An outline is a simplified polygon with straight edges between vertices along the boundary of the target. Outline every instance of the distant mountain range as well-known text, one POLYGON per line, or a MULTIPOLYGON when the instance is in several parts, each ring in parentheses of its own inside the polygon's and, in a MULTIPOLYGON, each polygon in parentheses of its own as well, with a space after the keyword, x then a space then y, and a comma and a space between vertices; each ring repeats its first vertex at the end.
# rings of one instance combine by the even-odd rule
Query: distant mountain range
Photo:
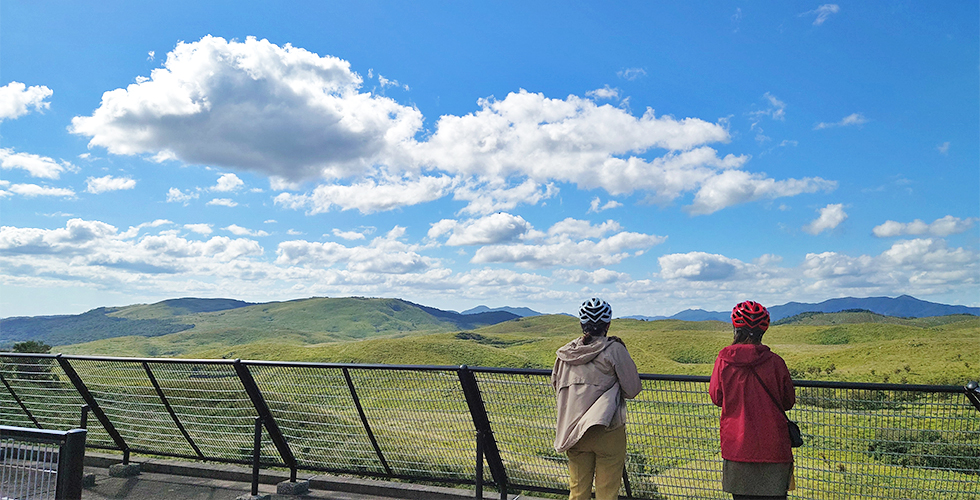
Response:
MULTIPOLYGON (((502 307, 493 309, 482 305, 459 313, 421 305, 398 299, 351 297, 347 298, 311 298, 284 302, 252 303, 230 299, 181 298, 123 307, 99 308, 76 315, 0 318, 0 349, 25 340, 41 341, 53 346, 74 344, 118 337, 159 337, 169 335, 173 342, 216 343, 240 343, 260 341, 292 341, 309 344, 439 332, 470 330, 525 317, 543 315, 526 307, 502 307)), ((899 297, 837 298, 814 304, 793 302, 769 308, 773 322, 805 313, 833 313, 843 311, 863 310, 890 317, 915 318, 963 314, 980 316, 980 308, 932 303, 904 295, 899 297)), ((646 320, 671 319, 690 321, 729 321, 730 313, 690 309, 669 317, 630 316, 626 318, 646 320)))
MULTIPOLYGON (((935 303, 921 300, 907 295, 903 295, 895 298, 884 297, 854 298, 850 297, 831 299, 818 303, 808 303, 790 302, 786 304, 768 307, 772 321, 776 321, 806 312, 820 312, 829 313, 850 310, 865 310, 886 316, 919 318, 959 314, 980 315, 980 307, 973 307, 935 303)), ((706 321, 713 320, 726 322, 730 320, 730 311, 706 311, 702 309, 688 309, 671 316, 627 316, 626 318, 646 320, 672 319, 688 321, 706 321)))
POLYGON ((460 314, 466 315, 490 312, 499 312, 501 311, 510 313, 522 317, 540 316, 542 313, 533 310, 526 307, 510 307, 508 306, 496 308, 490 308, 484 305, 480 305, 461 312, 460 314))
POLYGON ((173 334, 219 337, 236 336, 252 340, 288 338, 307 343, 353 340, 411 333, 468 330, 516 319, 518 315, 505 311, 489 311, 465 314, 428 307, 397 299, 349 298, 311 298, 285 302, 251 303, 228 299, 180 298, 149 304, 140 304, 122 307, 102 307, 77 315, 0 318, 0 349, 27 340, 41 341, 53 346, 73 344, 126 336, 155 337, 173 334))

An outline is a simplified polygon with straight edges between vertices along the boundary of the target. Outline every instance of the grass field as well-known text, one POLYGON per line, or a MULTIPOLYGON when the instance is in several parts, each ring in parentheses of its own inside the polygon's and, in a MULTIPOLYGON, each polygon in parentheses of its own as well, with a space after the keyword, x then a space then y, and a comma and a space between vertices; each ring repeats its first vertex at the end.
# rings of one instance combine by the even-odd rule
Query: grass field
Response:
MULTIPOLYGON (((551 368, 556 350, 578 334, 577 320, 568 316, 552 315, 523 318, 467 331, 453 330, 449 325, 425 323, 428 330, 411 330, 413 318, 375 318, 346 315, 346 323, 320 330, 309 314, 291 322, 276 311, 250 310, 247 318, 236 314, 237 323, 224 324, 223 312, 205 313, 196 329, 158 337, 122 337, 57 348, 63 353, 124 356, 250 359, 329 362, 448 365, 551 368), (265 329, 253 326, 264 314, 273 319, 265 329), (375 332, 371 322, 384 320, 384 332, 375 332)), ((774 326, 766 334, 763 341, 785 359, 795 379, 957 385, 980 378, 980 318, 971 315, 913 319, 889 318, 867 313, 839 313, 805 317, 802 321, 774 326)), ((731 341, 730 326, 722 322, 646 321, 615 319, 610 334, 622 337, 642 373, 709 375, 717 352, 731 341)))

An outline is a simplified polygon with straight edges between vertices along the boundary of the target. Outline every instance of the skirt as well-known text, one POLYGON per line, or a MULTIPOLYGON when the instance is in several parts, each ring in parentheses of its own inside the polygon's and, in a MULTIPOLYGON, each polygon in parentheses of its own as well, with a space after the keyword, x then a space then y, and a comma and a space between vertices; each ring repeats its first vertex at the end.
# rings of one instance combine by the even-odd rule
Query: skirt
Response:
POLYGON ((724 491, 736 495, 786 497, 793 469, 793 463, 755 463, 724 460, 722 481, 724 491))

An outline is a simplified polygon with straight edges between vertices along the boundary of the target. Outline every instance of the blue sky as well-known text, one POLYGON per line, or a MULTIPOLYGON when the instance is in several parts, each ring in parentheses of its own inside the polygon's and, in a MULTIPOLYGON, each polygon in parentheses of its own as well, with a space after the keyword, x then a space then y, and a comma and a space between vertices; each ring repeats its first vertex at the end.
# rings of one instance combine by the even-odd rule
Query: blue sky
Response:
POLYGON ((570 312, 591 295, 611 301, 616 315, 668 315, 690 307, 721 311, 746 298, 769 305, 852 296, 913 296, 939 302, 980 306, 980 39, 977 2, 618 2, 613 5, 591 2, 37 2, 4 0, 0 12, 0 317, 66 313, 187 296, 226 297, 259 302, 321 296, 397 297, 440 308, 526 306, 544 312, 570 312))

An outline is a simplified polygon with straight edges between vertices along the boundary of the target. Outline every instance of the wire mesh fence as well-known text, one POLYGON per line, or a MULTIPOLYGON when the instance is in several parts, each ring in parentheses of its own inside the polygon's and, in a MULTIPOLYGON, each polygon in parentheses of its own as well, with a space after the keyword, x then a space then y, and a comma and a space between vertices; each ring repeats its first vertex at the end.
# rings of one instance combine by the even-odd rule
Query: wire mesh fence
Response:
MULTIPOLYGON (((268 466, 366 476, 454 484, 493 484, 499 490, 567 493, 567 461, 553 449, 555 410, 549 371, 521 369, 296 363, 251 361, 106 358, 78 356, 21 355, 4 353, 0 355, 0 417, 3 423, 45 429, 67 429, 78 425, 81 405, 93 408, 89 446, 146 454, 235 463, 251 462, 256 418, 263 422, 259 461, 268 466)), ((923 386, 797 381, 798 404, 788 414, 802 426, 807 444, 795 450, 796 489, 793 498, 946 499, 980 500, 980 408, 975 408, 968 389, 952 386, 923 386)), ((642 375, 644 391, 628 404, 628 454, 622 496, 655 500, 728 498, 720 489, 722 463, 718 442, 718 410, 707 395, 708 377, 642 375)))

